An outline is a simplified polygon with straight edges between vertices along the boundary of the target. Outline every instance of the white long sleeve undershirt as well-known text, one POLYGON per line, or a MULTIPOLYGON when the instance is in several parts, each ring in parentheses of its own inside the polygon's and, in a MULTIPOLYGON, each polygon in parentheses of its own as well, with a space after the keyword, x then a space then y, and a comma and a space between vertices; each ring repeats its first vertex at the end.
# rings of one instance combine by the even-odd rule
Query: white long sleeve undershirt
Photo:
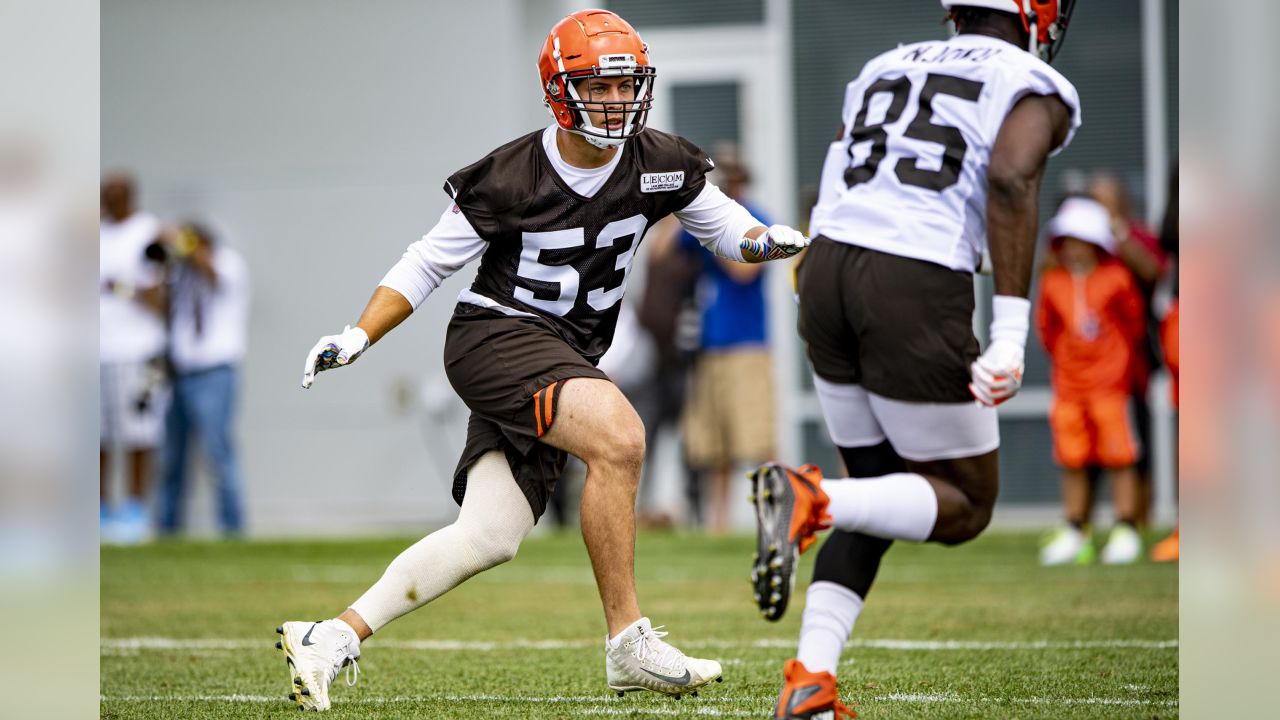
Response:
MULTIPOLYGON (((451 202, 434 228, 421 239, 408 247, 399 262, 390 269, 379 284, 397 292, 406 298, 415 310, 444 280, 466 264, 482 255, 489 243, 481 238, 463 215, 451 202)), ((708 181, 696 199, 682 210, 674 213, 683 226, 706 248, 718 256, 742 263, 741 240, 750 229, 763 225, 744 207, 724 194, 718 187, 708 181)))
POLYGON ((741 240, 752 228, 764 226, 746 208, 726 195, 714 184, 707 182, 698 196, 685 209, 673 213, 685 229, 707 249, 720 257, 743 263, 741 240))
POLYGON ((482 239, 454 204, 450 203, 435 226, 420 240, 409 245, 402 257, 386 274, 379 284, 397 292, 406 298, 415 310, 443 281, 469 262, 481 256, 489 244, 482 239))

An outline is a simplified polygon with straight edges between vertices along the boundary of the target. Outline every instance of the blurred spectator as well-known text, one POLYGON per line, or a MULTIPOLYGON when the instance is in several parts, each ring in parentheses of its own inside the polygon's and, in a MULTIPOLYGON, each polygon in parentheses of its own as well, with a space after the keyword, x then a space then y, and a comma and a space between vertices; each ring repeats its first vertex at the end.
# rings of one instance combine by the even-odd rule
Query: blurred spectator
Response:
POLYGON ((1115 255, 1132 274, 1143 298, 1144 331, 1136 341, 1131 399, 1139 444, 1136 466, 1139 480, 1139 507, 1137 518, 1141 524, 1148 519, 1152 502, 1152 480, 1150 450, 1152 446, 1152 417, 1149 399, 1149 383, 1152 371, 1160 365, 1159 323, 1153 312, 1153 293, 1168 267, 1167 257, 1157 236, 1140 220, 1133 215, 1131 198, 1124 182, 1116 174, 1103 172, 1093 175, 1088 187, 1088 194, 1104 206, 1110 214, 1112 232, 1115 239, 1115 255))
POLYGON ((21 339, 21 352, 9 352, 0 381, 0 588, 27 588, 26 580, 45 580, 66 569, 67 551, 83 550, 82 478, 89 469, 79 445, 94 421, 80 410, 86 383, 83 346, 93 339, 86 336, 81 265, 90 217, 70 216, 69 210, 80 205, 68 198, 61 178, 49 161, 48 148, 37 138, 0 132, 0 309, 8 337, 21 339))
MULTIPOLYGON (((665 527, 674 523, 670 514, 655 507, 652 498, 654 486, 653 475, 659 436, 665 428, 677 429, 686 399, 689 371, 697 345, 697 316, 694 294, 698 273, 698 265, 676 249, 679 224, 671 217, 657 225, 650 233, 647 241, 649 249, 644 288, 636 312, 639 330, 652 350, 651 382, 626 393, 644 423, 648 456, 644 465, 638 495, 637 524, 642 527, 665 527)), ((683 476, 678 484, 685 489, 693 521, 700 523, 698 485, 695 472, 682 465, 683 476)), ((685 453, 677 453, 684 460, 685 453)))
POLYGON ((158 518, 160 531, 169 535, 184 528, 184 501, 189 478, 189 440, 196 439, 209 460, 215 476, 220 528, 228 536, 243 533, 240 472, 232 436, 239 368, 246 349, 250 289, 248 267, 239 252, 216 241, 206 229, 190 223, 166 237, 169 256, 175 259, 170 282, 170 349, 173 395, 166 423, 165 450, 158 518))
POLYGON ((163 360, 165 344, 163 270, 163 251, 158 240, 161 225, 153 215, 134 209, 134 181, 124 174, 109 175, 101 185, 100 306, 100 397, 101 409, 100 482, 100 523, 105 541, 135 544, 147 540, 152 530, 146 507, 147 487, 154 469, 154 451, 161 439, 166 393, 163 360), (119 448, 126 453, 127 499, 117 507, 109 495, 112 450, 119 448))
POLYGON ((1116 174, 1103 172, 1094 175, 1089 185, 1088 195, 1103 205, 1107 210, 1111 219, 1111 228, 1115 241, 1115 255, 1131 271, 1144 295, 1148 297, 1167 268, 1167 258, 1158 237, 1139 219, 1133 215, 1131 198, 1124 183, 1116 174))
POLYGON ((1048 236, 1059 265, 1046 271, 1041 280, 1037 305, 1037 323, 1052 365, 1053 402, 1050 417, 1056 459, 1063 468, 1063 496, 1067 524, 1055 532, 1041 552, 1042 565, 1091 562, 1095 554, 1087 526, 1092 507, 1092 487, 1085 470, 1091 464, 1110 469, 1116 520, 1101 556, 1104 563, 1131 563, 1139 557, 1142 543, 1135 527, 1138 505, 1138 482, 1133 466, 1138 452, 1128 406, 1135 340, 1143 331, 1142 300, 1129 272, 1110 257, 1115 245, 1107 210, 1097 202, 1080 197, 1065 201, 1049 225, 1048 236))
MULTIPOLYGON (((689 463, 701 472, 708 488, 708 528, 714 533, 724 533, 729 523, 730 480, 738 466, 770 460, 775 454, 773 368, 767 341, 763 265, 730 262, 707 255, 696 238, 683 230, 678 241, 681 251, 702 261, 698 292, 701 315, 701 343, 682 424, 689 463), (748 382, 753 391, 742 392, 748 382)), ((741 203, 764 224, 772 222, 743 197, 751 178, 731 145, 717 147, 715 180, 726 194, 741 203)))

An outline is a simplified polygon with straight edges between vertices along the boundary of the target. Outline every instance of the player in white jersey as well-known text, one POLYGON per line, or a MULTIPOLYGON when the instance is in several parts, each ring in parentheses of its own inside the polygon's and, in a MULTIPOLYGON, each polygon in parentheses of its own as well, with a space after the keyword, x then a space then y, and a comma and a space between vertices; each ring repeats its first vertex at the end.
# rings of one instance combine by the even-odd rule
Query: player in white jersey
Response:
POLYGON ((950 39, 898 47, 871 60, 846 90, 840 134, 828 151, 811 226, 814 241, 798 272, 799 324, 815 372, 814 381, 832 439, 839 448, 850 477, 826 480, 812 465, 795 471, 772 463, 753 473, 759 535, 753 574, 756 601, 767 619, 780 619, 788 601, 798 554, 816 541, 815 531, 835 527, 819 554, 805 604, 797 658, 789 661, 774 718, 831 718, 849 711, 839 702, 833 673, 885 552, 895 539, 959 544, 977 536, 989 523, 997 494, 999 433, 995 407, 1019 389, 1031 306, 1027 299, 1035 245, 1039 186, 1047 158, 1068 144, 1081 119, 1075 87, 1046 63, 1060 45, 1073 4, 1068 0, 942 0, 959 33, 950 39), (973 275, 989 249, 996 290, 989 342, 983 353, 972 331, 973 275))

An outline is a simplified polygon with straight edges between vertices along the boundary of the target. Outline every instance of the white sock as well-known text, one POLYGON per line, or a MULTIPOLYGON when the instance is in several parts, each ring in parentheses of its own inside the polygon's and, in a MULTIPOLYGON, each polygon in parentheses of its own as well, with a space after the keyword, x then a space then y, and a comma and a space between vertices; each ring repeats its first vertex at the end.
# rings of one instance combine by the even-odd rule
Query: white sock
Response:
POLYGON ((797 658, 810 673, 828 672, 835 676, 844 646, 850 636, 857 618, 863 607, 864 600, 847 587, 827 581, 815 581, 808 587, 805 607, 803 612, 797 658))
POLYGON ((346 622, 339 618, 334 618, 328 621, 338 626, 340 630, 348 632, 351 639, 350 644, 350 648, 357 651, 355 654, 358 654, 358 649, 360 645, 360 640, 358 635, 354 629, 346 622))
POLYGON ((647 622, 648 618, 642 617, 625 628, 616 635, 611 637, 606 638, 607 645, 611 648, 616 648, 621 641, 622 636, 626 634, 630 630, 647 622))
POLYGON ((823 480, 821 486, 831 500, 828 509, 835 528, 852 532, 860 532, 877 537, 922 542, 931 535, 937 516, 938 508, 937 497, 927 480, 916 473, 895 473, 876 478, 823 480))
POLYGON ((382 577, 362 596, 350 606, 374 632, 393 620, 414 610, 444 594, 475 574, 511 559, 523 539, 533 528, 534 518, 527 500, 515 481, 504 454, 500 451, 490 451, 475 462, 468 471, 468 482, 458 519, 452 524, 429 535, 407 549, 390 564, 382 577))

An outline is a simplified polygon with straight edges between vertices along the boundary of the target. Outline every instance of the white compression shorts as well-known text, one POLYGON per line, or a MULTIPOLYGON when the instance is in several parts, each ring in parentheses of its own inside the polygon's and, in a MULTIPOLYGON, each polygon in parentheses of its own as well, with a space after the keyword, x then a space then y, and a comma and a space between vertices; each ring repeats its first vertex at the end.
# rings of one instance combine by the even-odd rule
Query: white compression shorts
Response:
POLYGON ((999 448, 999 428, 996 410, 973 403, 924 403, 893 400, 869 392, 859 385, 832 383, 814 375, 814 383, 831 439, 837 446, 850 448, 876 445, 887 439, 901 458, 919 462, 975 457, 999 448))

